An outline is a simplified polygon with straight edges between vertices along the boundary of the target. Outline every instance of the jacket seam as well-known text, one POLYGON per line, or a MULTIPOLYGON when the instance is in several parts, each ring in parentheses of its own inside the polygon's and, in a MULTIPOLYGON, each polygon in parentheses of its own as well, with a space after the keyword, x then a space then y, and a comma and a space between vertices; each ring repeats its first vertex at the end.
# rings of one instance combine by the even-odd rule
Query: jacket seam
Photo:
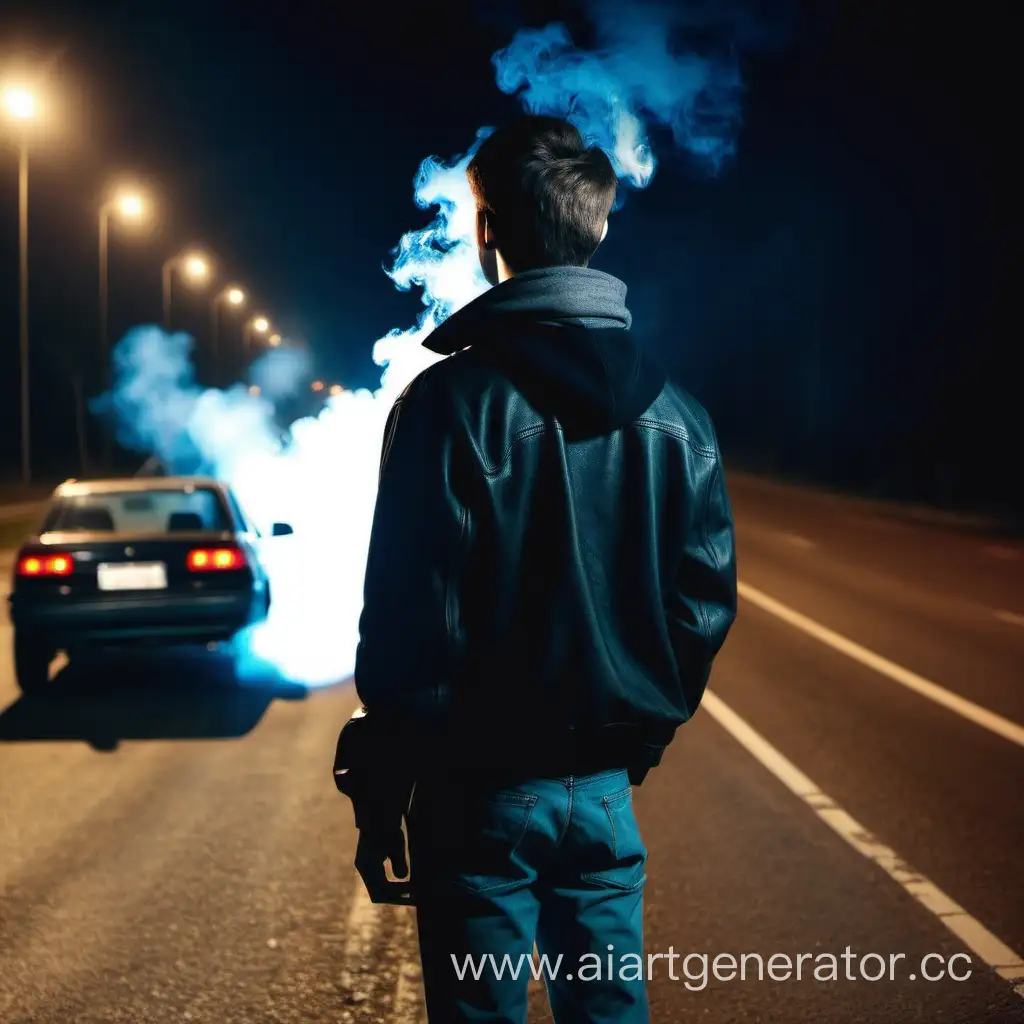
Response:
POLYGON ((385 438, 380 462, 378 478, 378 487, 382 481, 384 472, 392 449, 404 398, 404 394, 398 397, 392 407, 388 420, 388 429, 385 438))
POLYGON ((499 460, 492 466, 484 464, 483 469, 486 475, 491 476, 495 475, 505 467, 510 459, 514 446, 527 438, 546 432, 548 428, 545 422, 521 429, 512 435, 505 447, 499 460))
MULTIPOLYGON (((709 527, 711 500, 715 485, 720 472, 720 463, 716 461, 708 480, 704 501, 703 530, 703 541, 702 545, 707 555, 713 571, 718 572, 720 568, 717 557, 711 544, 709 527)), ((705 601, 698 597, 698 604, 706 633, 709 639, 711 636, 711 628, 705 601)))
MULTIPOLYGON (((500 458, 493 464, 484 464, 482 468, 486 475, 493 476, 506 466, 516 444, 547 431, 548 426, 545 422, 521 429, 513 434, 503 450, 500 458)), ((712 459, 716 458, 718 453, 714 448, 701 445, 693 441, 686 431, 652 420, 640 419, 633 422, 636 426, 654 429, 685 442, 692 451, 699 456, 712 459)), ((553 429, 560 430, 558 425, 553 429)))
POLYGON ((457 547, 456 564, 446 575, 445 609, 446 627, 450 644, 453 648, 456 630, 454 620, 453 597, 457 593, 456 579, 464 562, 469 515, 468 509, 463 507, 460 514, 460 523, 459 538, 457 547))
POLYGON ((663 422, 646 418, 642 418, 635 421, 636 425, 657 430, 682 440, 697 454, 705 457, 714 458, 717 454, 715 448, 702 445, 692 439, 686 430, 663 422))

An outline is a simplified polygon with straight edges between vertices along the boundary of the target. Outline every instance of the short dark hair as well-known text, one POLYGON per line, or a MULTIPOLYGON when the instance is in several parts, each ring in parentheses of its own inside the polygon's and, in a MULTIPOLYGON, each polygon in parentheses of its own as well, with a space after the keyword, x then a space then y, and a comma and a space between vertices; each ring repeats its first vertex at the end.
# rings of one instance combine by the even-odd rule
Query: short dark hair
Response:
POLYGON ((478 207, 488 212, 498 249, 513 272, 558 265, 586 266, 601 241, 603 227, 615 199, 617 178, 608 156, 598 146, 588 147, 576 126, 559 118, 533 115, 521 117, 495 131, 483 141, 467 167, 467 176, 478 207))

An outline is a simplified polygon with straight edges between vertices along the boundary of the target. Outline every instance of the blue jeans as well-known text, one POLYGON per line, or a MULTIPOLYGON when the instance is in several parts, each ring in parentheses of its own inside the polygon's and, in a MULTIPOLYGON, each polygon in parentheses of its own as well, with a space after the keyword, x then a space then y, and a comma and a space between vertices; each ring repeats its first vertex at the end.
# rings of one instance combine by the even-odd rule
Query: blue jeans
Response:
POLYGON ((468 779, 418 784, 409 819, 410 852, 428 1016, 432 1024, 486 1023, 521 1024, 526 1021, 528 984, 541 960, 533 957, 535 943, 550 967, 543 975, 556 1024, 649 1024, 642 943, 642 899, 647 855, 632 808, 632 791, 624 769, 590 775, 532 780, 499 789, 476 786, 468 779))

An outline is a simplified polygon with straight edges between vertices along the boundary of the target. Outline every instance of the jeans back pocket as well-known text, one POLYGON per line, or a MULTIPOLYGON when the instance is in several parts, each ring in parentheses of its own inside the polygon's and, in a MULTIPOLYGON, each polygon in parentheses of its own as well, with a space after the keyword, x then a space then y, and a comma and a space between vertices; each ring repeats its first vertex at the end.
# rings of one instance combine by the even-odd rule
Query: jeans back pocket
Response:
POLYGON ((453 850, 454 882, 472 892, 485 892, 506 886, 513 887, 532 878, 532 872, 519 854, 521 844, 526 835, 538 799, 538 795, 513 791, 497 791, 467 805, 458 824, 460 841, 453 850))
POLYGON ((582 873, 583 880, 592 884, 630 891, 641 889, 646 880, 645 867, 648 854, 642 840, 632 804, 632 788, 628 787, 620 791, 603 796, 592 817, 593 825, 598 833, 590 837, 592 841, 588 846, 596 861, 582 873))

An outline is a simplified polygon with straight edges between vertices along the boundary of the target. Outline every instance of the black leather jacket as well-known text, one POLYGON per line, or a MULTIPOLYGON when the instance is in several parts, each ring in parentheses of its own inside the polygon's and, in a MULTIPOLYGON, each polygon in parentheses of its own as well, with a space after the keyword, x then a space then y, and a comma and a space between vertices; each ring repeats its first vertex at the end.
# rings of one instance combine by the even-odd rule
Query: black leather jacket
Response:
POLYGON ((367 711, 402 737, 399 754, 452 764, 471 773, 546 774, 634 766, 638 778, 659 761, 676 728, 693 715, 703 695, 711 666, 735 617, 737 595, 731 513, 713 425, 701 405, 657 370, 624 329, 547 325, 508 315, 484 337, 446 339, 449 356, 419 375, 395 404, 386 428, 354 680, 367 711))

